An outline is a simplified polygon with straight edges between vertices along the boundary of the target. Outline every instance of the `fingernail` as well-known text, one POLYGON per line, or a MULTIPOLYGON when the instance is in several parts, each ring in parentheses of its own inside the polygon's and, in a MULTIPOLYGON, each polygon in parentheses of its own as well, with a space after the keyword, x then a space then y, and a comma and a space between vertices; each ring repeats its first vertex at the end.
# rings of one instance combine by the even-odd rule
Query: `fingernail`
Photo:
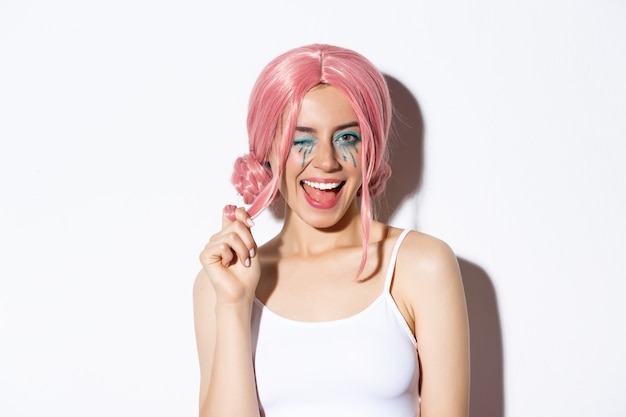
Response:
POLYGON ((244 261, 244 265, 247 267, 249 267, 251 263, 250 260, 250 258, 248 258, 244 261))
POLYGON ((249 254, 250 258, 254 257, 255 255, 255 248, 251 248, 249 251, 249 254))
POLYGON ((255 225, 254 221, 250 218, 249 217, 246 221, 246 223, 247 223, 249 227, 251 227, 255 225))

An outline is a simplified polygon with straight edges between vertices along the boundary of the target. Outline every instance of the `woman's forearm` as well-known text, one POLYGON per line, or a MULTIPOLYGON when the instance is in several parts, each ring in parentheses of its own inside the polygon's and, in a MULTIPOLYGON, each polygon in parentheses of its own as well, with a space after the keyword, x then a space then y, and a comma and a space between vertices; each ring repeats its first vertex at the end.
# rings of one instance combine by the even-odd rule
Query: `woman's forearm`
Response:
POLYGON ((209 389, 200 413, 201 417, 230 417, 234 416, 249 417, 256 417, 260 415, 256 390, 251 349, 250 322, 250 307, 243 307, 229 304, 223 305, 218 304, 215 309, 216 319, 216 341, 209 389))

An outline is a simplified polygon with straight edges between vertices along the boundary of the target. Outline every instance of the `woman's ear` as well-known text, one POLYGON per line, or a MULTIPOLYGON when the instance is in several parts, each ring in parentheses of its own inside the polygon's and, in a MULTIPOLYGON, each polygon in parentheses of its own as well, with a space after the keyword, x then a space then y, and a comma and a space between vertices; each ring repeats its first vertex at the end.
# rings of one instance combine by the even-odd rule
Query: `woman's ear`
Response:
POLYGON ((273 177, 277 172, 277 170, 280 165, 278 161, 276 148, 273 144, 267 155, 266 159, 263 163, 264 167, 268 168, 272 173, 273 177))
POLYGON ((272 177, 274 176, 274 172, 272 171, 272 167, 270 161, 267 160, 262 163, 263 168, 270 173, 270 176, 272 177))

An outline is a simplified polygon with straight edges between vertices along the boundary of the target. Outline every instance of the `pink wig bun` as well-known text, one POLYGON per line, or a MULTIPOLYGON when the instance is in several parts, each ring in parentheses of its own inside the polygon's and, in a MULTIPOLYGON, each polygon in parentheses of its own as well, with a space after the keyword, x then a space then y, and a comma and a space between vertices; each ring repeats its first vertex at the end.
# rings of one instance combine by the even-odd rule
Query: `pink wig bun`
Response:
POLYGON ((272 176, 271 171, 267 165, 262 165, 257 159, 253 153, 251 153, 238 158, 235 162, 234 171, 231 180, 237 191, 243 198, 244 204, 252 204, 261 192, 268 184, 272 176))

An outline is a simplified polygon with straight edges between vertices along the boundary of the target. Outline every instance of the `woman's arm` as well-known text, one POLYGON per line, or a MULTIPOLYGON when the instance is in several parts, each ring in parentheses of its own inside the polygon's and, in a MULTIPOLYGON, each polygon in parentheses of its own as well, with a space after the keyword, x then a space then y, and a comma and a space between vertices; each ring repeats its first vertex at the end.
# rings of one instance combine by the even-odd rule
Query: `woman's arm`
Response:
POLYGON ((469 412, 469 361, 469 330, 464 290, 456 257, 452 251, 445 243, 426 235, 411 233, 399 254, 397 268, 402 275, 398 281, 402 283, 403 296, 407 301, 414 320, 414 330, 417 341, 421 375, 420 385, 421 407, 421 417, 467 417, 469 412))
POLYGON ((200 417, 238 416, 247 417, 256 417, 260 415, 256 390, 251 350, 250 319, 253 297, 260 273, 259 260, 253 255, 256 248, 254 241, 250 233, 247 214, 240 209, 236 212, 237 220, 231 222, 225 218, 223 230, 212 237, 200 256, 203 269, 196 278, 193 291, 195 328, 200 367, 200 417))

